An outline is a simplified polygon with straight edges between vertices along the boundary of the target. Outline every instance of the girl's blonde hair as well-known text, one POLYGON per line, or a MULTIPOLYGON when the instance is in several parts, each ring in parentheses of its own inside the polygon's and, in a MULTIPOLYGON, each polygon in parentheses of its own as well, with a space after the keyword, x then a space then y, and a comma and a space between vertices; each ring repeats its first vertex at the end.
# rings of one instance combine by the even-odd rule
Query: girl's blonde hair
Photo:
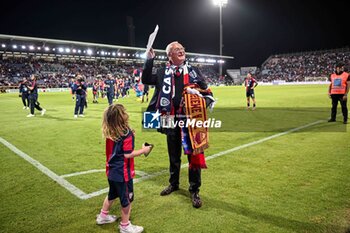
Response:
POLYGON ((102 125, 102 133, 104 137, 110 139, 114 141, 127 134, 129 129, 128 121, 129 117, 123 105, 119 104, 115 104, 111 105, 104 111, 102 125))

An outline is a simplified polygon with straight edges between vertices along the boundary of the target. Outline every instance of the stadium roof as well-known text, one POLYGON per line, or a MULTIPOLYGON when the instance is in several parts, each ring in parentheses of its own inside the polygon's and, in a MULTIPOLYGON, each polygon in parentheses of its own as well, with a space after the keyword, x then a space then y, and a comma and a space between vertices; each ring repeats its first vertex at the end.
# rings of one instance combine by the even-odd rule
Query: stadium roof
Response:
MULTIPOLYGON (((133 59, 143 59, 146 48, 124 46, 104 44, 86 42, 41 38, 21 36, 9 35, 0 34, 0 42, 1 44, 0 51, 13 53, 18 52, 52 53, 57 54, 88 56, 99 57, 111 57, 133 59)), ((235 59, 231 56, 223 56, 211 54, 205 54, 189 52, 186 52, 188 59, 192 61, 207 63, 219 63, 229 59, 235 59)), ((156 59, 161 60, 167 60, 165 50, 159 49, 154 49, 158 53, 156 59)))

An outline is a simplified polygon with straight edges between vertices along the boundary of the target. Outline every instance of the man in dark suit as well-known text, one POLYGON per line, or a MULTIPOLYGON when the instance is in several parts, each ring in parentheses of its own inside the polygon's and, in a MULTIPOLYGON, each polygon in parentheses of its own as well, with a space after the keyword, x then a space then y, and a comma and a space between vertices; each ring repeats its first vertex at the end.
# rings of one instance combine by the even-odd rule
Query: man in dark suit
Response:
MULTIPOLYGON (((147 109, 147 111, 153 111, 160 110, 161 112, 171 104, 171 113, 177 113, 181 105, 182 95, 185 85, 185 77, 190 77, 190 82, 198 84, 200 88, 204 90, 208 88, 202 75, 198 68, 190 66, 186 63, 186 55, 184 47, 178 42, 176 41, 169 44, 166 48, 166 52, 170 62, 168 66, 158 69, 154 75, 152 71, 155 54, 152 48, 148 53, 141 79, 144 85, 155 85, 155 91, 153 96, 147 109), (166 80, 165 75, 169 75, 170 71, 172 81, 166 80), (172 96, 167 99, 165 95, 172 96)), ((159 130, 167 135, 167 140, 168 152, 170 163, 170 173, 169 186, 164 189, 160 194, 162 196, 168 195, 179 189, 179 179, 181 164, 182 143, 181 138, 181 130, 178 126, 171 129, 168 128, 159 130)), ((189 191, 191 195, 192 205, 196 208, 201 207, 202 203, 199 194, 199 189, 201 185, 201 168, 192 168, 189 165, 189 191)), ((214 100, 205 98, 207 106, 214 100)), ((189 163, 191 159, 189 154, 188 155, 189 163)))

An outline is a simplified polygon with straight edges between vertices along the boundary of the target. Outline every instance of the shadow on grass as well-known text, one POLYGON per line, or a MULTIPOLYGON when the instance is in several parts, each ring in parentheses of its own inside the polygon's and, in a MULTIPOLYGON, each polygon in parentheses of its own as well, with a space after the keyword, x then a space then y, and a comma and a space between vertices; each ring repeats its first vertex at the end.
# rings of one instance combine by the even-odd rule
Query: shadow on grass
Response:
MULTIPOLYGON (((88 110, 86 111, 93 112, 101 112, 101 115, 103 113, 104 109, 90 108, 85 110, 88 110)), ((105 106, 106 109, 108 106, 105 106)))
POLYGON ((45 114, 45 116, 43 116, 43 118, 52 120, 63 121, 72 121, 77 120, 73 118, 73 115, 72 118, 54 117, 56 116, 54 116, 45 114))
POLYGON ((56 109, 50 109, 52 108, 48 109, 49 108, 45 109, 48 111, 46 112, 60 112, 56 109))
POLYGON ((343 228, 339 226, 327 224, 320 224, 309 222, 305 222, 297 220, 290 219, 280 216, 264 213, 258 212, 245 207, 219 200, 206 196, 202 196, 203 201, 203 205, 202 210, 207 209, 213 208, 218 209, 222 211, 230 212, 245 216, 252 219, 274 225, 278 227, 287 229, 292 230, 298 232, 343 232, 350 233, 350 231, 343 228))

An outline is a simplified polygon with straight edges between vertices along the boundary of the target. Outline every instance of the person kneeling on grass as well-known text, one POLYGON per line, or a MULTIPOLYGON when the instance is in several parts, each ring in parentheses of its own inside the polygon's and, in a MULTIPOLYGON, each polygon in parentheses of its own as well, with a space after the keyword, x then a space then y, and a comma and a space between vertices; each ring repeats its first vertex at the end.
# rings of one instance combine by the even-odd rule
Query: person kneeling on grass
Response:
POLYGON ((100 225, 102 224, 111 223, 116 221, 116 215, 109 215, 109 210, 116 198, 119 197, 121 206, 121 221, 119 227, 121 233, 130 233, 128 232, 138 233, 143 231, 143 227, 134 225, 129 221, 131 209, 131 203, 134 199, 133 186, 133 179, 135 175, 134 166, 134 157, 144 154, 146 156, 150 153, 152 146, 143 145, 141 149, 137 150, 134 150, 134 134, 128 124, 128 115, 122 104, 112 104, 104 111, 102 126, 103 135, 106 139, 106 157, 107 161, 106 166, 106 173, 108 178, 109 188, 109 192, 103 203, 103 204, 100 214, 97 216, 96 223, 100 225))

